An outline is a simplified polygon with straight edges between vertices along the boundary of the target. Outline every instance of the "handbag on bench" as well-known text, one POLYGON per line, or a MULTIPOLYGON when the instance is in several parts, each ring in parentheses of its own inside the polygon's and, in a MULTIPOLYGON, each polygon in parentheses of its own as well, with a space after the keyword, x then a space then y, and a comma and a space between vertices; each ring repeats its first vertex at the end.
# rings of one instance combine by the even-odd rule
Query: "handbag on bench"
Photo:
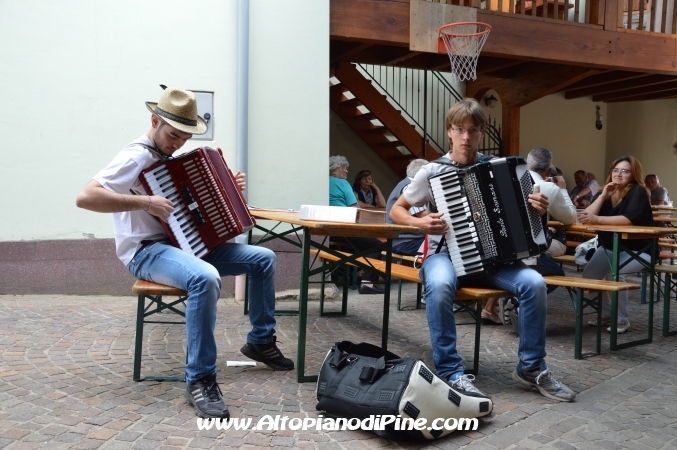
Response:
POLYGON ((373 415, 383 424, 391 420, 381 431, 387 431, 396 435, 402 432, 417 438, 436 439, 455 431, 446 425, 443 429, 430 429, 432 424, 457 423, 457 419, 474 419, 491 413, 493 404, 490 398, 452 388, 428 368, 420 359, 412 357, 401 358, 372 344, 343 341, 335 344, 327 354, 320 370, 316 390, 318 402, 315 409, 327 412, 329 416, 357 419, 368 419, 373 415), (418 419, 425 419, 422 430, 408 429, 418 419))

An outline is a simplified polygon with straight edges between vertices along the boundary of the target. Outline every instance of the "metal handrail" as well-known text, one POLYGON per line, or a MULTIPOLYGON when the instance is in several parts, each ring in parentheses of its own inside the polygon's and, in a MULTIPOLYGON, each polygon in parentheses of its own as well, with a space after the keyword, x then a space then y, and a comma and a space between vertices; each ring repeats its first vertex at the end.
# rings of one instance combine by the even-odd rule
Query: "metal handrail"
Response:
MULTIPOLYGON (((438 153, 445 154, 448 150, 448 139, 444 125, 444 118, 449 108, 463 98, 445 78, 439 72, 398 67, 361 64, 356 64, 359 71, 370 80, 375 87, 393 104, 424 138, 423 151, 424 156, 427 148, 426 143, 430 144, 438 153)), ((500 156, 502 147, 500 126, 496 128, 496 120, 489 117, 489 121, 480 146, 481 153, 500 156)))

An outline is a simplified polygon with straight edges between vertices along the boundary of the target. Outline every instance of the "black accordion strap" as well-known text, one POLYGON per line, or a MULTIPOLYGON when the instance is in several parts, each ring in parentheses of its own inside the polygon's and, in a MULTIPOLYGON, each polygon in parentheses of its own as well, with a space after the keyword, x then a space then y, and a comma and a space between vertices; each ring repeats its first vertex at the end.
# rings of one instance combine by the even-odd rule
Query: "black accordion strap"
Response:
POLYGON ((174 159, 170 156, 168 156, 159 151, 156 147, 150 146, 141 142, 133 142, 128 145, 124 148, 129 148, 133 146, 140 146, 146 149, 160 158, 160 160, 165 161, 172 159, 174 159))

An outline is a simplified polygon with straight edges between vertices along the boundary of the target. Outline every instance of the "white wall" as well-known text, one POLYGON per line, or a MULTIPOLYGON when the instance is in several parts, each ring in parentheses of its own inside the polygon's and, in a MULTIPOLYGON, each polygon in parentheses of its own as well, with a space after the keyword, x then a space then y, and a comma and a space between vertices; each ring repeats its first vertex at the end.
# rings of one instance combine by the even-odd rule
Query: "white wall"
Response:
POLYGON ((533 147, 544 147, 552 151, 554 164, 563 171, 569 192, 575 185, 573 175, 579 169, 594 173, 598 179, 603 178, 606 170, 607 129, 611 120, 607 116, 607 103, 594 103, 588 98, 567 100, 560 93, 544 97, 521 108, 520 123, 520 155, 525 157, 533 147), (596 113, 595 106, 600 106, 603 119, 603 129, 598 131, 595 127, 596 113))
POLYGON ((643 166, 644 174, 654 173, 658 175, 662 185, 666 187, 672 199, 677 199, 677 153, 673 146, 677 141, 677 99, 617 103, 613 103, 608 105, 609 126, 608 130, 606 163, 607 169, 615 159, 625 155, 632 155, 638 158, 643 166))
MULTIPOLYGON (((143 102, 157 100, 161 94, 160 84, 214 92, 214 141, 189 141, 186 150, 205 145, 220 146, 232 167, 235 159, 235 128, 237 1, 123 0, 115 2, 64 0, 55 3, 35 0, 5 0, 0 3, 0 131, 3 161, 0 165, 0 211, 0 241, 81 238, 85 236, 112 237, 111 216, 77 209, 73 203, 78 192, 122 147, 148 130, 151 117, 143 102)), ((327 80, 329 19, 328 0, 286 0, 282 2, 250 0, 250 122, 249 201, 258 206, 289 208, 305 203, 319 203, 325 200, 329 189, 326 174, 315 169, 320 164, 325 165, 329 154, 328 132, 329 116, 327 80)))

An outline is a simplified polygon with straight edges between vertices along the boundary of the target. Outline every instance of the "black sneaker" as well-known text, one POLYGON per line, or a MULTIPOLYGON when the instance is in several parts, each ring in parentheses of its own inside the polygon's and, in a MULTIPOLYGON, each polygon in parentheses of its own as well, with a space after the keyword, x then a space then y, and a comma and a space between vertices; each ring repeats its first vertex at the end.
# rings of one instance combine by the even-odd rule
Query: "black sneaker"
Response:
POLYGON ((381 288, 375 285, 371 284, 361 284, 358 290, 359 294, 383 294, 384 290, 381 288))
POLYGON ((273 342, 266 344, 256 344, 248 343, 243 346, 240 350, 243 355, 254 360, 265 364, 275 370, 291 370, 294 368, 294 364, 292 360, 285 357, 276 345, 276 337, 275 335, 273 342))
POLYGON ((189 404, 193 406, 198 416, 202 418, 214 418, 227 419, 231 417, 222 397, 222 393, 216 381, 216 375, 213 374, 186 385, 185 397, 189 404))

